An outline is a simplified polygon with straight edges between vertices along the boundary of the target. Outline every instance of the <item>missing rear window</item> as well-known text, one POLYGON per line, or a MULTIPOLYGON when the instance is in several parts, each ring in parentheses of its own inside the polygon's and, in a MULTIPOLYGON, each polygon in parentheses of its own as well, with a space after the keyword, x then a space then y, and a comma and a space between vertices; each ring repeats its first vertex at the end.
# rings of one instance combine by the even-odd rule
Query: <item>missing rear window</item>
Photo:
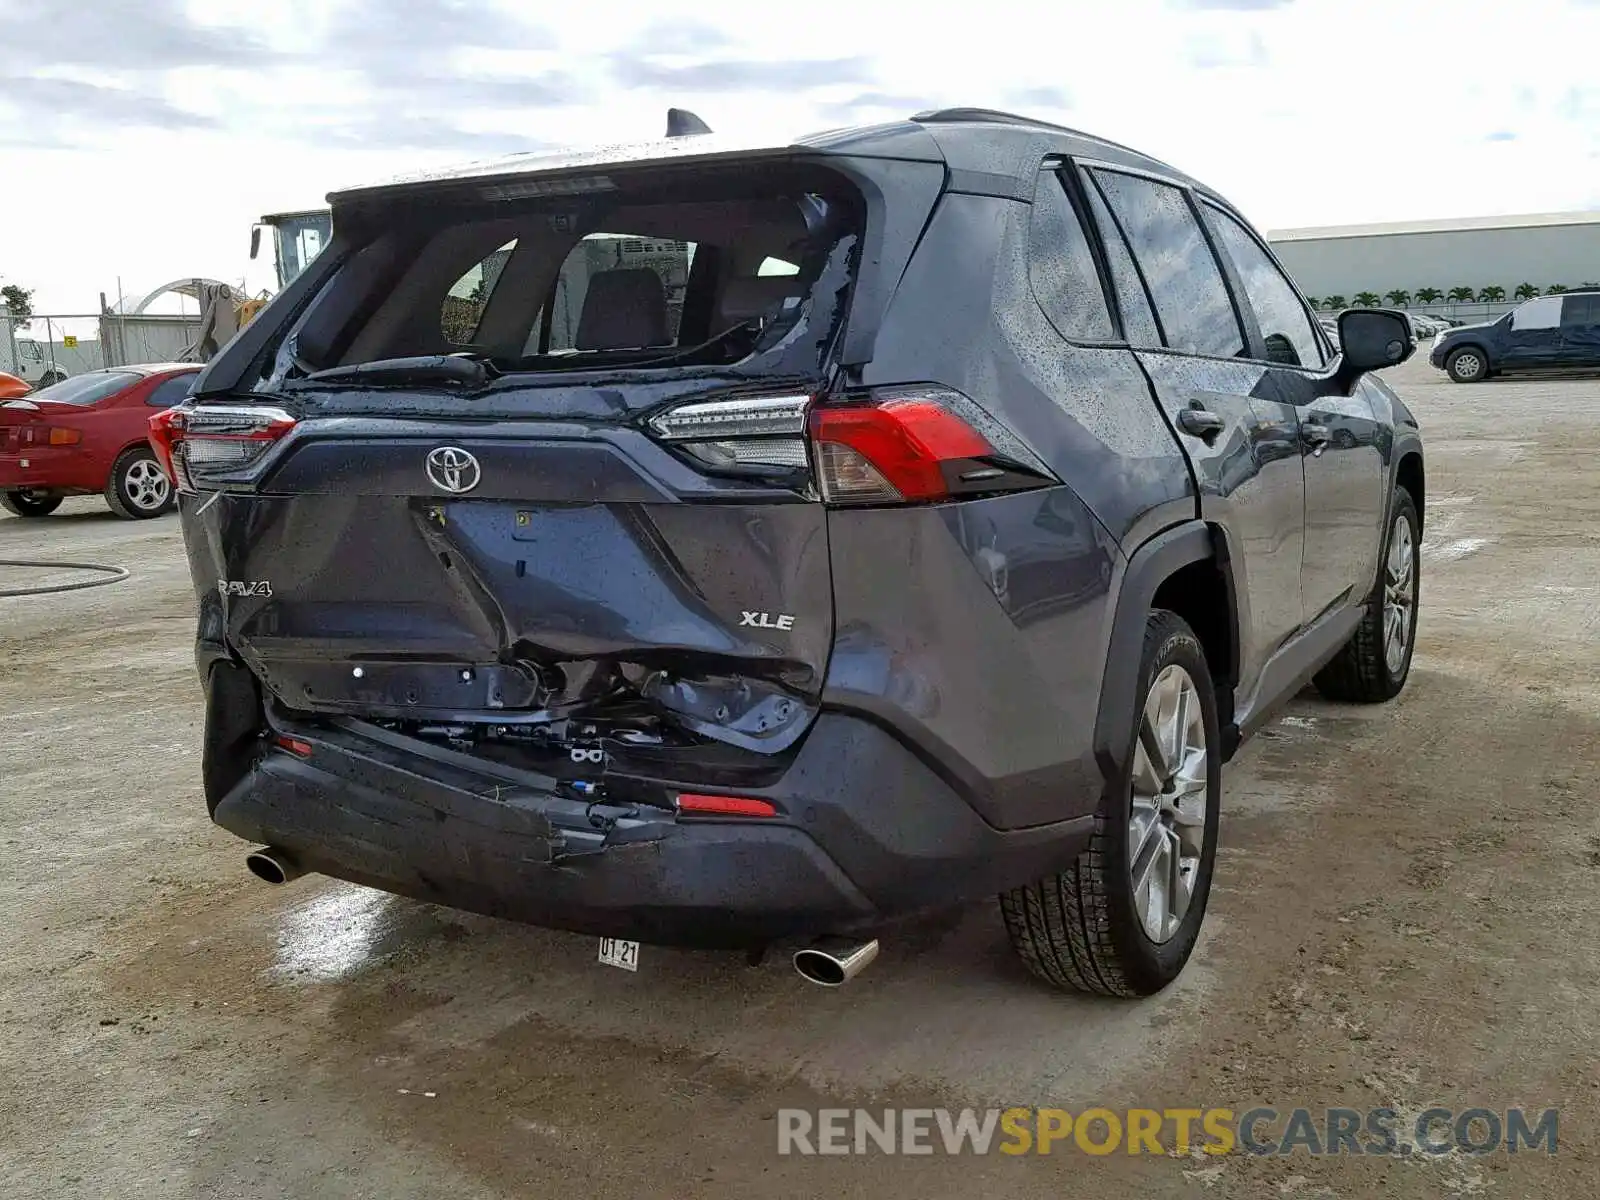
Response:
POLYGON ((732 365, 783 341, 824 308, 830 333, 842 317, 845 294, 835 282, 841 245, 859 231, 858 198, 838 183, 833 191, 817 189, 819 172, 766 171, 759 175, 729 171, 660 181, 642 178, 599 197, 537 199, 453 209, 395 202, 390 209, 362 214, 372 235, 312 304, 293 341, 296 356, 282 381, 336 368, 438 355, 463 355, 478 360, 494 375, 611 368, 732 365), (824 303, 811 305, 819 281, 827 278, 824 303))

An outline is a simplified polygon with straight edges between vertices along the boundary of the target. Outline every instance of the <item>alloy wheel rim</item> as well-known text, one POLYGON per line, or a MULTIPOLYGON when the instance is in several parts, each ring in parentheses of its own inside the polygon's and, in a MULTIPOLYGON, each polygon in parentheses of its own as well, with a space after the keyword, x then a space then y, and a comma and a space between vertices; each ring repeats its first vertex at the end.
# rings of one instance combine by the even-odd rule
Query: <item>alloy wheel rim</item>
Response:
POLYGON ((1397 676, 1404 665, 1411 638, 1411 624, 1415 601, 1415 554, 1410 524, 1403 515, 1396 518, 1385 567, 1384 640, 1385 661, 1391 676, 1397 676))
POLYGON ((158 464, 151 460, 141 459, 130 466, 125 477, 125 489, 131 503, 143 512, 160 508, 166 502, 170 488, 168 479, 158 464))
POLYGON ((1476 355, 1470 353, 1459 356, 1456 361, 1456 372, 1459 376, 1464 378, 1476 375, 1480 368, 1480 361, 1476 355))
POLYGON ((1135 907, 1146 936, 1157 945, 1169 941, 1177 932, 1191 906, 1199 876, 1208 819, 1207 788, 1209 773, 1205 726, 1198 689, 1185 668, 1172 663, 1159 673, 1146 695, 1134 751, 1129 842, 1129 859, 1135 907))

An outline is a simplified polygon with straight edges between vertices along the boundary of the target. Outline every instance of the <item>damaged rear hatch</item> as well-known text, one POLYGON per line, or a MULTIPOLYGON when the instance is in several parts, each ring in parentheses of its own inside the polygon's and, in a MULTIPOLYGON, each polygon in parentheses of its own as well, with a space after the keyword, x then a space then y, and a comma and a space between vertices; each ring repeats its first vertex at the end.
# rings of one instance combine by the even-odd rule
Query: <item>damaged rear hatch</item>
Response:
MULTIPOLYGON (((251 362, 212 368, 191 402, 157 424, 176 477, 202 614, 285 714, 370 721, 497 760, 569 774, 606 770, 687 782, 758 782, 772 775, 815 717, 834 629, 825 508, 815 500, 805 437, 805 406, 832 383, 848 323, 870 208, 848 173, 816 161, 756 159, 403 185, 335 197, 335 240, 317 275, 266 310, 279 327, 251 348, 251 362)), ((939 168, 918 162, 928 200, 937 195, 939 168)))

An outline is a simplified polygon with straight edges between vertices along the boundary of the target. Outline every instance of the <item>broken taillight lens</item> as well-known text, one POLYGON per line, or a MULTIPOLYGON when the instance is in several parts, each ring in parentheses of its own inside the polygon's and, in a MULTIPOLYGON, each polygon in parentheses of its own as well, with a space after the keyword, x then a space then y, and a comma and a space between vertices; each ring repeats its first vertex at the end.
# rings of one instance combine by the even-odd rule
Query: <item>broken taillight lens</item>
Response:
POLYGON ((270 446, 294 428, 297 419, 281 408, 242 406, 211 406, 167 409, 150 417, 151 439, 156 455, 179 491, 192 494, 208 476, 236 472, 260 458, 270 446))

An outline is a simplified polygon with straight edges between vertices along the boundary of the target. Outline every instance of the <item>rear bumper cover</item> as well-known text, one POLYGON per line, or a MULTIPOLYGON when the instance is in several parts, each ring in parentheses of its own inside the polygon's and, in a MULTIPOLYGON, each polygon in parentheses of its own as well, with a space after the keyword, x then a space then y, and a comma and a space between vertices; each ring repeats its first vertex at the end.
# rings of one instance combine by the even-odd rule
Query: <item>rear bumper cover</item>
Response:
POLYGON ((740 792, 771 800, 781 814, 771 819, 687 819, 655 806, 586 801, 555 781, 503 770, 452 751, 351 722, 332 728, 282 730, 312 746, 308 757, 273 747, 218 801, 215 822, 246 840, 283 847, 310 870, 432 902, 570 931, 661 943, 737 946, 821 933, 867 931, 895 917, 972 901, 1060 869, 1082 849, 1092 832, 1092 817, 1003 832, 985 823, 953 788, 889 733, 865 719, 824 712, 779 784, 740 792))

